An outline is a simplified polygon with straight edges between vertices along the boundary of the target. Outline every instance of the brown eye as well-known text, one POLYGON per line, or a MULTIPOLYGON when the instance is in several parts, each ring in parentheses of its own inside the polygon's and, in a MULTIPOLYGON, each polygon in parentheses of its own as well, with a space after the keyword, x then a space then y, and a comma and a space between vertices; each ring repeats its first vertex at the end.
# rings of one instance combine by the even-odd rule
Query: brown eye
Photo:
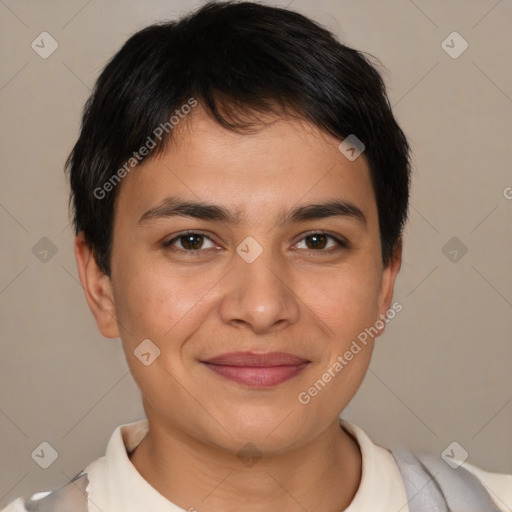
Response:
POLYGON ((207 249, 213 247, 214 245, 209 237, 200 233, 188 232, 178 236, 166 243, 167 246, 175 246, 176 248, 191 252, 194 251, 198 251, 202 249, 207 249), (205 247, 205 243, 210 242, 210 247, 205 247))
POLYGON ((298 248, 319 252, 323 251, 330 252, 349 247, 347 243, 333 236, 326 233, 311 233, 300 240, 297 245, 303 244, 303 246, 298 248))
POLYGON ((327 235, 323 234, 317 234, 313 235, 310 235, 306 237, 305 238, 307 247, 310 249, 324 249, 327 244, 328 238, 329 238, 327 235))
POLYGON ((203 243, 203 236, 195 234, 190 234, 188 235, 184 235, 180 237, 181 242, 183 247, 188 250, 195 250, 200 249, 203 243))

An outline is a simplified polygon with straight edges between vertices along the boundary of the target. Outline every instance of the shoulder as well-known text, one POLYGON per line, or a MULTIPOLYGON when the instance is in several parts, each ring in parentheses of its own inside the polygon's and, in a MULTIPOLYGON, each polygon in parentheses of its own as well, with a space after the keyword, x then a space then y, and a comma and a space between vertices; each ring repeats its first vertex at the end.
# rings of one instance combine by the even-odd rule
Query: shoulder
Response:
POLYGON ((430 510, 424 504, 437 510, 478 510, 482 512, 512 512, 512 475, 493 473, 488 472, 466 462, 451 466, 438 455, 431 454, 415 455, 404 446, 391 451, 404 481, 411 511, 416 511, 430 510))
POLYGON ((141 440, 148 431, 148 423, 145 419, 130 423, 119 425, 111 435, 107 447, 107 453, 90 464, 65 485, 55 490, 43 492, 38 492, 29 496, 22 496, 8 504, 1 512, 88 512, 88 501, 94 511, 99 510, 94 504, 92 500, 88 499, 92 491, 98 491, 98 487, 104 486, 107 459, 111 461, 120 460, 126 462, 127 458, 127 450, 133 449, 141 440))
POLYGON ((6 508, 2 509, 0 512, 27 512, 27 509, 25 508, 24 501, 22 498, 17 498, 17 499, 8 504, 6 508))
POLYGON ((463 467, 477 478, 485 487, 489 493, 495 500, 500 508, 500 509, 508 511, 506 512, 512 511, 512 474, 499 473, 487 471, 468 463, 464 463, 463 467))
POLYGON ((44 492, 40 492, 33 494, 28 498, 18 498, 9 504, 1 512, 88 512, 88 504, 87 493, 88 479, 86 473, 81 472, 65 485, 57 490, 44 492))
POLYGON ((341 420, 341 426, 354 435, 359 444, 363 458, 363 486, 365 469, 368 475, 370 469, 376 478, 366 479, 373 487, 387 480, 387 486, 394 493, 403 492, 408 508, 403 509, 412 512, 445 512, 451 510, 477 510, 481 512, 512 512, 512 474, 491 473, 464 461, 450 464, 442 458, 440 454, 415 454, 405 446, 397 446, 391 449, 387 449, 373 443, 366 433, 359 427, 345 420, 341 420))

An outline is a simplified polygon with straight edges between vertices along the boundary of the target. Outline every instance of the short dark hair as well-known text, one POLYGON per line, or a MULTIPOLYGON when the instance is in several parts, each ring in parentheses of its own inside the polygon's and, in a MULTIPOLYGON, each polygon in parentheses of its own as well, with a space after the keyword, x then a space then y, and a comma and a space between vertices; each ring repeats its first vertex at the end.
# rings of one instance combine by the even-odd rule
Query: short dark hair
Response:
POLYGON ((408 142, 393 115, 381 75, 363 53, 341 44, 331 32, 301 14, 286 9, 249 2, 211 2, 179 20, 149 26, 130 37, 101 73, 84 108, 80 135, 66 163, 66 170, 69 174, 75 233, 82 232, 103 272, 110 276, 110 257, 113 234, 114 202, 119 189, 113 179, 120 180, 127 172, 126 162, 136 163, 161 152, 171 139, 169 116, 194 99, 222 126, 238 132, 254 129, 246 114, 269 113, 289 113, 311 122, 341 140, 353 133, 365 146, 364 156, 369 166, 378 210, 383 263, 388 264, 398 243, 407 217, 410 176, 410 158, 408 142), (165 137, 152 137, 157 127, 165 127, 165 137), (144 146, 152 149, 142 158, 138 152, 144 146))

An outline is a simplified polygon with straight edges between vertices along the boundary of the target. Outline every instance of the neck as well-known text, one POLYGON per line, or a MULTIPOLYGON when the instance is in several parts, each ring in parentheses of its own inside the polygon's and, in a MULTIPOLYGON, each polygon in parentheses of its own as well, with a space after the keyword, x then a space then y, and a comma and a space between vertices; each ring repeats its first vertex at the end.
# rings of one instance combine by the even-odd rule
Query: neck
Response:
POLYGON ((319 436, 307 444, 288 452, 270 456, 265 455, 252 466, 249 461, 245 470, 239 470, 240 464, 233 464, 233 455, 214 447, 208 446, 173 432, 150 429, 147 436, 130 455, 130 460, 144 479, 161 494, 178 506, 186 510, 207 510, 211 512, 243 510, 247 512, 266 512, 270 510, 279 510, 319 512, 338 512, 348 507, 357 491, 361 478, 361 454, 356 440, 342 428, 337 419, 319 436))

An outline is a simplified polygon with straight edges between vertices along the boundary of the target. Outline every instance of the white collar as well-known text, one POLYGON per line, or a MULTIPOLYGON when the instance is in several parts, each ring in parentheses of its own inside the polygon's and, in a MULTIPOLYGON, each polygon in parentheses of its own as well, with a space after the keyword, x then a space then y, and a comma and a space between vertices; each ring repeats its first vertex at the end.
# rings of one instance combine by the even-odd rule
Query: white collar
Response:
MULTIPOLYGON (((148 421, 144 420, 117 426, 110 438, 105 455, 87 466, 84 471, 88 474, 89 484, 87 488, 89 500, 89 510, 95 512, 138 512, 149 509, 153 512, 185 512, 162 495, 143 478, 129 459, 128 453, 132 452, 148 432, 148 421)), ((341 420, 342 427, 356 438, 362 453, 362 477, 360 485, 353 500, 345 512, 388 512, 392 510, 408 512, 407 499, 403 481, 393 457, 389 451, 373 443, 362 429, 345 420, 341 420)))

